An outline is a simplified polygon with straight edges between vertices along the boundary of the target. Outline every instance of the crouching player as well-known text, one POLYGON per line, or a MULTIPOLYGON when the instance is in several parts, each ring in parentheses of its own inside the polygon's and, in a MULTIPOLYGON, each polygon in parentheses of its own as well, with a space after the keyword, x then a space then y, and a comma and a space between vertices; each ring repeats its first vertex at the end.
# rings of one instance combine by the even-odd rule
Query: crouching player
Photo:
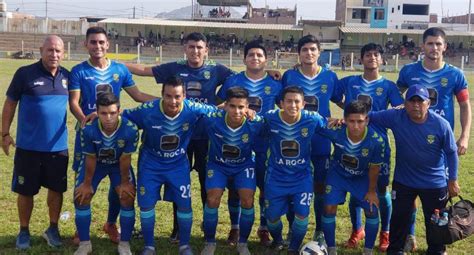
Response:
POLYGON ((299 87, 289 86, 282 91, 281 109, 271 110, 265 114, 265 133, 269 136, 270 152, 268 160, 268 168, 265 180, 265 209, 268 228, 274 241, 272 245, 275 253, 283 248, 281 216, 287 213, 290 206, 295 213, 295 218, 291 226, 292 235, 287 254, 296 254, 307 231, 309 211, 313 195, 313 182, 311 160, 311 139, 315 131, 323 129, 326 125, 326 121, 316 112, 304 110, 304 93, 299 87))
POLYGON ((252 149, 257 136, 261 133, 263 126, 263 118, 257 116, 252 120, 245 118, 249 105, 248 99, 249 95, 248 91, 240 87, 231 87, 226 92, 226 100, 223 111, 211 113, 204 117, 210 141, 207 167, 206 186, 207 198, 204 210, 204 228, 206 243, 201 254, 206 255, 214 254, 216 246, 215 234, 218 221, 218 210, 223 192, 229 181, 231 186, 237 190, 240 199, 241 213, 239 225, 239 237, 237 248, 239 254, 250 254, 247 245, 247 240, 250 234, 254 220, 254 195, 256 187, 255 162, 252 158, 252 149))
POLYGON ((329 138, 334 145, 334 151, 331 160, 330 170, 327 177, 324 213, 322 219, 324 233, 328 249, 330 255, 336 254, 335 235, 337 205, 344 203, 347 192, 351 193, 351 196, 355 198, 358 204, 365 210, 366 222, 365 226, 366 236, 364 254, 372 254, 375 241, 377 235, 379 222, 378 211, 379 202, 376 190, 377 186, 377 180, 380 169, 383 162, 385 146, 384 139, 368 126, 368 105, 362 102, 357 100, 347 105, 344 110, 344 114, 345 126, 333 129, 327 128, 321 133, 329 138))
POLYGON ((108 175, 111 183, 119 197, 121 206, 120 217, 121 234, 118 249, 119 254, 131 254, 129 243, 135 221, 134 203, 135 193, 135 181, 131 166, 131 154, 136 151, 138 140, 138 130, 136 126, 125 118, 120 117, 119 99, 112 93, 102 93, 96 101, 98 118, 81 130, 81 141, 84 158, 79 167, 74 194, 76 215, 75 221, 79 236, 80 244, 74 255, 86 255, 92 252, 92 246, 90 240, 91 211, 90 206, 91 200, 101 180, 108 175))

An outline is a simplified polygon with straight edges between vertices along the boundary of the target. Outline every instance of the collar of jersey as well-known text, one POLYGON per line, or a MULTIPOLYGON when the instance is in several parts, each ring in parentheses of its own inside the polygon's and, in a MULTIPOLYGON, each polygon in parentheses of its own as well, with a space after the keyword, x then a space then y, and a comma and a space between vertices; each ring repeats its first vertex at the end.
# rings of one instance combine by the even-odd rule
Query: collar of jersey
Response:
POLYGON ((111 64, 111 60, 107 58, 106 57, 107 62, 107 66, 104 68, 99 68, 93 65, 89 58, 87 61, 88 64, 95 69, 101 71, 107 70, 110 66, 111 64))
POLYGON ((348 130, 346 126, 346 135, 348 140, 352 145, 356 145, 361 143, 366 137, 368 132, 368 127, 366 127, 362 138, 359 142, 354 143, 349 137, 348 130))
POLYGON ((109 138, 114 136, 119 129, 122 123, 122 119, 120 115, 119 117, 119 121, 116 129, 112 134, 108 135, 103 131, 103 128, 101 123, 99 119, 98 121, 100 133, 101 132, 105 137, 109 138))
POLYGON ((305 75, 301 69, 301 67, 298 67, 298 71, 299 71, 301 75, 310 80, 312 80, 316 78, 322 71, 323 68, 322 67, 318 65, 318 67, 319 67, 317 72, 315 76, 314 77, 310 77, 306 75, 305 75))
POLYGON ((173 120, 179 116, 182 111, 184 105, 184 101, 182 102, 180 107, 179 112, 176 116, 172 117, 168 116, 164 111, 162 103, 163 104, 162 98, 160 101, 159 108, 161 112, 164 116, 170 120, 173 120))
POLYGON ((263 80, 267 78, 268 74, 268 73, 265 72, 264 76, 262 78, 255 80, 251 78, 248 76, 246 71, 244 71, 244 74, 247 79, 254 83, 256 83, 263 80))
POLYGON ((444 60, 442 66, 438 69, 434 70, 430 70, 425 67, 424 60, 422 60, 421 63, 422 68, 426 71, 430 73, 433 73, 441 70, 445 67, 446 63, 445 64, 444 60))
POLYGON ((235 128, 235 129, 230 127, 229 123, 228 122, 228 114, 226 111, 225 116, 225 123, 228 128, 234 132, 239 130, 244 124, 246 122, 246 118, 245 116, 242 120, 242 123, 238 126, 240 127, 235 128))
POLYGON ((379 75, 375 80, 369 81, 364 78, 363 74, 359 76, 361 77, 361 79, 368 84, 370 84, 378 81, 384 78, 382 77, 384 76, 379 75))
POLYGON ((290 124, 291 123, 288 123, 283 119, 281 115, 283 111, 282 108, 278 113, 278 115, 281 121, 287 125, 290 126, 294 125, 300 121, 302 113, 301 115, 301 110, 299 113, 298 118, 295 122, 290 124))

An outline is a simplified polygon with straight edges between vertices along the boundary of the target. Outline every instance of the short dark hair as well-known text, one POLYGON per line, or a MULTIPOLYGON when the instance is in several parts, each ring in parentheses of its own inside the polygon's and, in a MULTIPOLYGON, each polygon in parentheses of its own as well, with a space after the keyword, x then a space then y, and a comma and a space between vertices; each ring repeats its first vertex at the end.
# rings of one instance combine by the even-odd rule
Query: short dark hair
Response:
POLYGON ((189 34, 184 38, 184 42, 187 43, 189 41, 197 41, 195 42, 201 41, 205 42, 205 43, 207 47, 207 39, 205 35, 201 33, 197 32, 193 32, 189 34))
POLYGON ((227 89, 226 94, 226 100, 228 101, 233 98, 242 99, 248 99, 249 95, 248 91, 244 88, 236 86, 227 89))
POLYGON ((102 106, 106 107, 111 105, 116 104, 119 109, 120 107, 120 103, 118 98, 115 94, 108 92, 102 92, 104 93, 99 93, 96 102, 96 108, 97 112, 99 110, 99 106, 102 106))
POLYGON ((166 86, 178 87, 181 86, 183 87, 183 93, 184 91, 184 84, 182 80, 178 77, 174 76, 171 76, 163 83, 161 92, 162 94, 163 95, 165 87, 166 86))
POLYGON ((310 34, 305 36, 304 36, 298 41, 298 45, 297 50, 298 48, 298 53, 300 53, 301 49, 305 44, 310 43, 315 43, 317 46, 318 50, 321 50, 320 45, 320 43, 318 39, 314 36, 310 34))
POLYGON ((90 36, 88 35, 95 34, 105 34, 103 35, 107 36, 107 32, 106 31, 103 27, 95 26, 93 27, 91 27, 87 29, 86 34, 86 39, 90 36))
POLYGON ((286 95, 286 94, 291 93, 295 93, 300 94, 304 99, 304 92, 300 87, 296 86, 287 86, 289 87, 285 87, 281 93, 281 100, 285 100, 284 99, 286 95))
POLYGON ((361 59, 362 59, 365 53, 371 51, 376 51, 380 53, 381 56, 384 52, 382 46, 378 44, 373 43, 369 43, 365 45, 361 48, 361 59))
POLYGON ((267 52, 264 46, 256 40, 255 40, 247 43, 244 48, 244 60, 247 55, 250 49, 256 48, 261 49, 264 53, 265 58, 267 58, 267 52))
POLYGON ((431 27, 424 31, 423 36, 423 43, 425 43, 428 36, 432 36, 437 37, 439 36, 443 38, 444 42, 446 39, 446 35, 445 31, 441 28, 437 27, 431 27))
POLYGON ((349 104, 345 106, 344 111, 344 117, 348 117, 351 114, 362 114, 367 115, 369 111, 369 109, 368 104, 364 102, 359 100, 356 100, 349 103, 349 104))

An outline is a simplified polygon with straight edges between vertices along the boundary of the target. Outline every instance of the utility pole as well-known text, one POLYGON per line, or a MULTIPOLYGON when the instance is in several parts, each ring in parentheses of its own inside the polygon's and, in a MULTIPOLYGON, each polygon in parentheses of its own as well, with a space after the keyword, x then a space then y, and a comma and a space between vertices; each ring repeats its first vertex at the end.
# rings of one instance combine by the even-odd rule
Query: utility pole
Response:
POLYGON ((45 16, 47 21, 48 17, 48 1, 46 0, 45 3, 46 11, 46 15, 45 16))
POLYGON ((133 19, 137 18, 136 17, 135 15, 136 11, 136 7, 134 5, 133 10, 133 19))
POLYGON ((470 32, 471 30, 471 8, 472 0, 469 0, 469 7, 468 18, 467 31, 470 32))

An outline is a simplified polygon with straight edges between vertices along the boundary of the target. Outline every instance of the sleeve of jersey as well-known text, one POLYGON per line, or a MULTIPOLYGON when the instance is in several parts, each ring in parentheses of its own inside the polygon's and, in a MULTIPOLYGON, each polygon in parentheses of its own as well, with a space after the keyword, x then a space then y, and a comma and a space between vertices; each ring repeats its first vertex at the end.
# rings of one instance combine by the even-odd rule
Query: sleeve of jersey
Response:
POLYGON ((170 67, 172 63, 168 63, 166 64, 160 65, 152 67, 153 76, 154 76, 156 83, 162 83, 166 81, 170 75, 174 75, 176 72, 176 70, 170 70, 173 68, 170 68, 170 67))
POLYGON ((138 129, 137 126, 130 121, 128 121, 127 126, 128 128, 129 126, 129 135, 127 143, 125 148, 124 149, 124 154, 133 154, 136 150, 138 145, 139 135, 138 129))
POLYGON ((455 94, 458 102, 463 102, 470 99, 469 98, 468 84, 466 79, 465 76, 462 71, 459 71, 458 77, 458 81, 456 83, 454 91, 455 94))
POLYGON ((24 81, 23 77, 25 77, 23 74, 22 70, 20 67, 15 73, 8 89, 6 93, 6 94, 11 100, 15 101, 19 101, 23 92, 24 85, 24 81))
POLYGON ((219 64, 218 66, 219 67, 218 72, 218 73, 220 76, 220 84, 224 84, 226 80, 230 77, 236 73, 227 67, 219 64))
POLYGON ((132 73, 124 66, 120 67, 122 68, 124 77, 124 81, 122 85, 123 88, 126 88, 135 86, 135 83, 132 77, 132 73))
POLYGON ((288 86, 288 81, 289 71, 286 71, 283 75, 281 82, 282 88, 283 89, 288 86))
POLYGON ((404 68, 402 68, 399 74, 399 75, 396 85, 400 88, 407 88, 408 86, 407 82, 405 80, 406 70, 405 66, 404 68))
POLYGON ((457 179, 458 169, 458 160, 457 147, 453 131, 452 131, 447 122, 443 125, 444 135, 444 144, 443 149, 446 155, 446 159, 448 167, 449 180, 455 180, 457 179))
POLYGON ((398 106, 404 103, 404 99, 403 99, 399 89, 398 88, 393 82, 389 82, 389 97, 391 106, 394 107, 398 106))
POLYGON ((337 103, 341 102, 343 100, 344 92, 345 80, 347 79, 341 79, 340 81, 334 73, 334 77, 335 76, 333 80, 334 82, 334 86, 335 86, 333 94, 331 98, 331 101, 337 103))
POLYGON ((398 110, 392 109, 388 110, 386 110, 375 112, 373 111, 368 114, 369 119, 370 123, 372 123, 381 127, 387 128, 391 128, 396 121, 395 118, 398 110))
POLYGON ((81 129, 80 135, 81 135, 80 139, 81 141, 81 145, 83 154, 87 155, 91 155, 95 156, 95 146, 92 140, 93 140, 91 132, 93 130, 89 129, 91 128, 90 124, 83 129, 81 129))
POLYGON ((124 110, 123 115, 123 117, 134 123, 138 128, 143 129, 143 122, 142 111, 144 111, 145 110, 141 107, 144 105, 141 105, 137 107, 132 109, 128 109, 124 110))
POLYGON ((326 126, 327 127, 322 128, 318 130, 318 129, 316 130, 318 134, 319 134, 333 141, 336 139, 338 132, 343 128, 341 127, 334 127, 330 128, 326 126))
POLYGON ((228 78, 224 83, 223 86, 220 87, 217 93, 217 97, 222 100, 225 101, 226 99, 226 92, 228 88, 230 88, 232 82, 232 78, 228 78))
POLYGON ((190 109, 199 117, 201 117, 209 113, 210 113, 214 112, 218 110, 216 106, 206 104, 202 103, 195 103, 190 101, 190 109))
POLYGON ((81 81, 80 73, 77 69, 77 67, 75 68, 73 68, 69 76, 68 90, 71 91, 80 91, 81 89, 80 85, 81 81))
POLYGON ((376 137, 378 138, 374 137, 370 138, 374 140, 373 152, 372 157, 370 163, 370 165, 380 165, 384 162, 384 158, 385 144, 383 138, 380 136, 376 137))

